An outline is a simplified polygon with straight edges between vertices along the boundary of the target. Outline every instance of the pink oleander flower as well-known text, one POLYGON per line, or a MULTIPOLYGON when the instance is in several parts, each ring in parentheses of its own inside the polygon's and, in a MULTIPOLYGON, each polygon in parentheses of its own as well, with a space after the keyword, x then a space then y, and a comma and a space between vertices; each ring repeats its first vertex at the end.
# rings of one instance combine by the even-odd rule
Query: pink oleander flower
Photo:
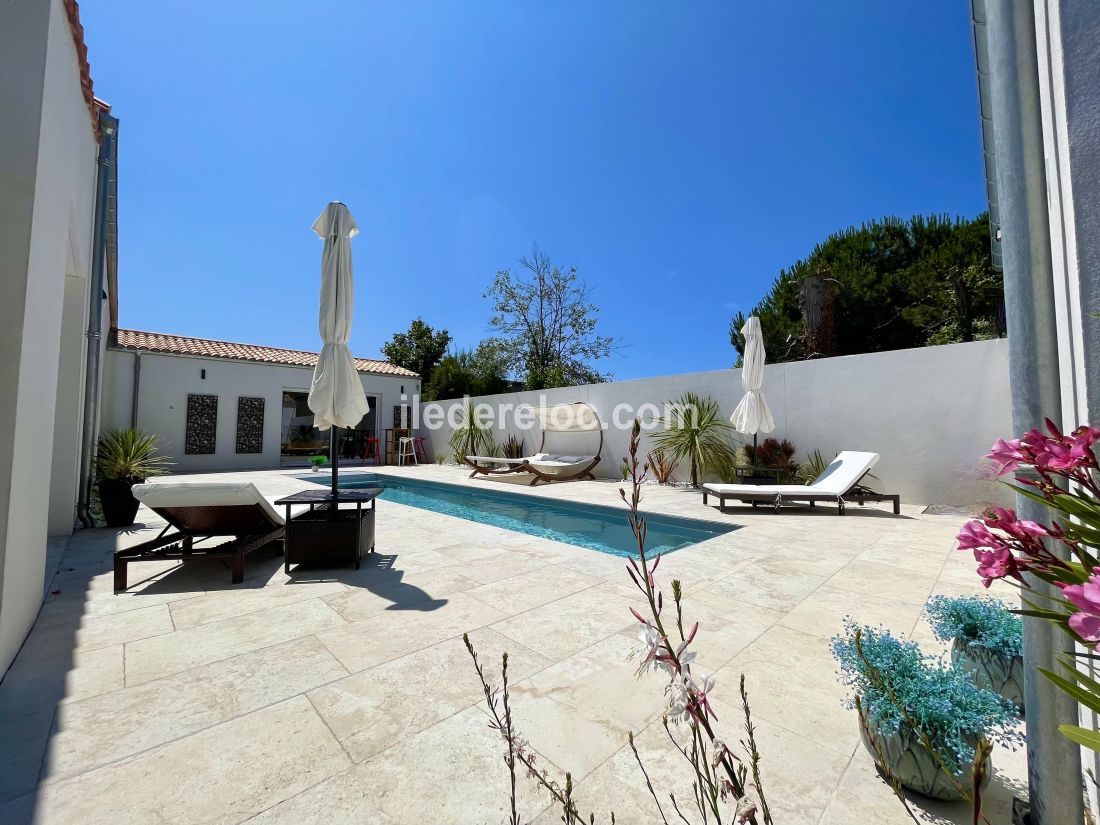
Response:
POLYGON ((1021 439, 1004 440, 999 438, 994 444, 986 458, 992 459, 1000 464, 996 471, 997 476, 1006 475, 1015 471, 1021 464, 1029 463, 1029 457, 1021 449, 1021 439))
POLYGON ((984 515, 985 525, 1002 531, 1013 538, 1023 541, 1049 535, 1049 531, 1044 527, 1033 521, 1019 519, 1015 511, 1011 509, 1000 507, 991 507, 984 515))
POLYGON ((997 548, 1004 546, 1004 542, 989 531, 985 523, 979 520, 973 520, 966 523, 960 531, 956 538, 960 550, 977 549, 986 547, 997 548))
MULTIPOLYGON (((1042 472, 1068 476, 1084 468, 1097 469, 1098 463, 1092 447, 1100 438, 1100 430, 1087 426, 1079 427, 1069 434, 1065 434, 1049 419, 1045 419, 1046 433, 1034 427, 1016 439, 998 439, 985 457, 996 462, 996 475, 1003 476, 1014 472, 1021 466, 1033 466, 1042 472)), ((1016 479, 1027 483, 1026 479, 1016 479)))
POLYGON ((1087 447, 1091 447, 1095 443, 1100 440, 1100 429, 1094 428, 1086 425, 1082 425, 1073 431, 1072 435, 1075 440, 1087 447))
POLYGON ((1044 465, 1047 469, 1071 472, 1082 467, 1096 467, 1096 460, 1091 448, 1100 436, 1100 431, 1090 427, 1080 427, 1071 434, 1056 442, 1052 439, 1048 442, 1044 465))
POLYGON ((1067 600, 1080 610, 1069 617, 1068 626, 1086 642, 1093 644, 1100 642, 1100 573, 1094 572, 1086 584, 1065 586, 1062 591, 1067 600))
POLYGON ((1021 568, 1013 554, 1006 548, 1002 548, 995 550, 988 550, 974 549, 974 558, 978 563, 977 573, 982 579, 983 585, 988 588, 994 580, 1010 577, 1016 578, 1022 581, 1022 577, 1019 572, 1021 568))

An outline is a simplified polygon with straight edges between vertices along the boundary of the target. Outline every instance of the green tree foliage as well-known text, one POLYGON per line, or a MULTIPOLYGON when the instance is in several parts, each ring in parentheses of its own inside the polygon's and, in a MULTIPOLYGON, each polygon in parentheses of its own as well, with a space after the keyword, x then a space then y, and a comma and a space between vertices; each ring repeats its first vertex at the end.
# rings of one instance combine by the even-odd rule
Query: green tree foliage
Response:
POLYGON ((437 331, 418 317, 411 323, 407 332, 396 333, 381 349, 387 359, 396 365, 417 372, 426 386, 430 380, 434 369, 444 355, 452 339, 448 331, 444 329, 437 331))
POLYGON ((493 341, 484 341, 474 350, 457 350, 443 357, 433 371, 431 381, 425 386, 423 395, 426 400, 440 400, 492 394, 503 392, 510 386, 506 376, 508 367, 506 358, 493 341))
MULTIPOLYGON (((990 266, 988 214, 970 220, 915 216, 906 221, 892 216, 833 234, 815 248, 808 257, 781 271, 771 290, 751 312, 760 317, 769 361, 794 361, 808 357, 799 293, 801 280, 811 273, 826 272, 834 292, 837 354, 848 355, 1003 336, 1003 286, 1001 276, 990 266)), ((740 331, 746 318, 740 313, 731 321, 730 338, 739 355, 744 355, 740 331)))
POLYGON ((590 301, 591 292, 579 278, 575 268, 563 271, 535 246, 530 256, 520 258, 521 270, 516 273, 506 269, 498 272, 486 295, 493 303, 490 325, 496 336, 493 340, 506 359, 509 369, 522 377, 527 390, 601 382, 609 378, 592 367, 591 362, 607 357, 616 347, 616 340, 596 333, 598 308, 590 301))

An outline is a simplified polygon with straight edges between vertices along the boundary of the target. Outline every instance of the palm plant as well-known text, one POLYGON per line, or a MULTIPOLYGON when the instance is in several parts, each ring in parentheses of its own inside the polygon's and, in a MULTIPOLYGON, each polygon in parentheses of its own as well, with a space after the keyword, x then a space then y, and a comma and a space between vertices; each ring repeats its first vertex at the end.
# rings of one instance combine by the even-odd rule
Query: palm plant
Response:
POLYGON ((98 477, 102 480, 121 480, 131 484, 139 483, 149 477, 166 474, 172 462, 165 456, 159 454, 159 446, 155 436, 134 428, 126 428, 108 431, 99 440, 95 461, 98 477))
POLYGON ((462 409, 462 418, 454 430, 449 443, 457 459, 461 463, 465 455, 493 455, 497 449, 492 436, 491 428, 487 425, 482 423, 473 402, 468 400, 462 409))
POLYGON ((733 431, 733 427, 721 415, 717 400, 688 392, 670 405, 670 414, 658 420, 668 428, 652 437, 655 445, 675 462, 690 459, 690 480, 693 487, 698 487, 700 471, 705 471, 709 468, 718 470, 736 461, 735 453, 726 435, 733 431))

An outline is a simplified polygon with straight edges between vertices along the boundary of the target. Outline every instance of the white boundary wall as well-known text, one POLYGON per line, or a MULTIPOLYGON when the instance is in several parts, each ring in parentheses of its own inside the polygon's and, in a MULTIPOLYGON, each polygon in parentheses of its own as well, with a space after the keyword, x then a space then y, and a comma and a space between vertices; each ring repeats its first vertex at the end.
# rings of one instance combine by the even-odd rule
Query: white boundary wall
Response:
MULTIPOLYGON (((764 391, 777 423, 772 436, 790 439, 799 448, 799 460, 816 448, 828 457, 842 449, 875 451, 882 455, 872 485, 885 491, 900 493, 906 503, 967 505, 1004 498, 1003 488, 980 475, 981 457, 996 438, 1011 435, 1007 342, 1003 339, 772 365, 766 366, 764 391)), ((628 445, 630 419, 611 421, 615 405, 663 404, 689 391, 715 398, 727 419, 742 396, 740 370, 720 370, 550 390, 479 397, 471 400, 491 404, 538 404, 541 395, 550 403, 585 401, 593 405, 605 423, 604 447, 597 475, 616 478, 628 445)), ((547 451, 577 454, 595 448, 596 436, 548 434, 547 451)), ((450 427, 430 430, 423 425, 426 404, 421 405, 421 434, 428 436, 431 455, 449 454, 450 427)), ((498 444, 511 432, 524 438, 525 454, 538 448, 539 430, 520 433, 513 423, 494 432, 498 444)), ((448 412, 463 400, 438 402, 448 412)), ((679 466, 676 477, 685 478, 687 466, 679 466)))

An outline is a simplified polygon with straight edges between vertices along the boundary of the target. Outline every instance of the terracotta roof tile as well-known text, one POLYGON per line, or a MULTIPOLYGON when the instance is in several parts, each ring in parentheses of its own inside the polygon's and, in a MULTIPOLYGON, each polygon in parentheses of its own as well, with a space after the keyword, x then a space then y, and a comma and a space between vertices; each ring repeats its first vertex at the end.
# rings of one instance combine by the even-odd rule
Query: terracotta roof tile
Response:
POLYGON ((91 116, 92 127, 98 140, 99 134, 99 126, 98 107, 109 108, 106 103, 96 102, 88 57, 88 51, 84 36, 84 28, 80 21, 78 2, 74 0, 64 0, 64 7, 77 54, 77 58, 80 72, 80 81, 82 93, 91 116))
MULTIPOLYGON (((113 330, 109 345, 115 348, 214 358, 218 358, 309 367, 315 367, 318 357, 317 353, 247 344, 123 329, 113 330)), ((383 360, 356 358, 356 368, 361 373, 398 376, 414 378, 419 377, 416 373, 383 360)))

